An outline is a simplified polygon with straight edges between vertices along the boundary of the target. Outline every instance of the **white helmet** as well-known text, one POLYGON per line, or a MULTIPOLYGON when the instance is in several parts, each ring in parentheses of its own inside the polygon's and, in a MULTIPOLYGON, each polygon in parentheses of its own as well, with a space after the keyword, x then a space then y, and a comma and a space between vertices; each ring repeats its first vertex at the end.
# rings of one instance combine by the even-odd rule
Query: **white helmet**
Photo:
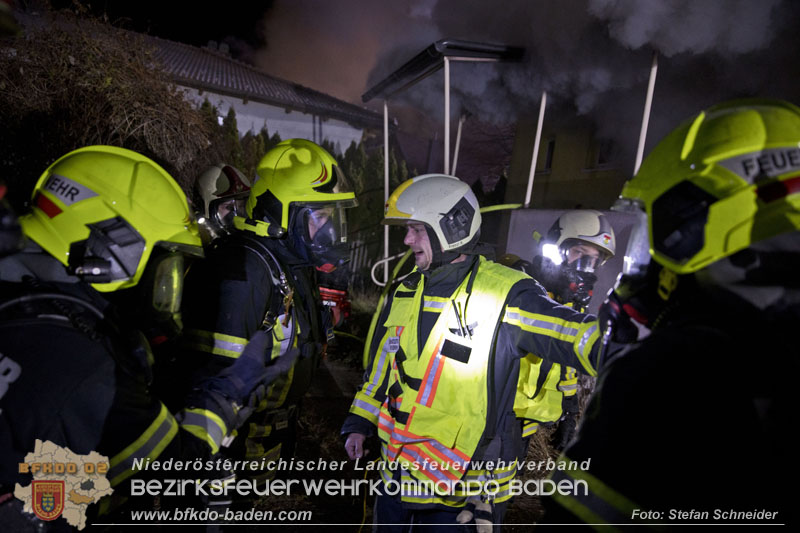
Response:
POLYGON ((230 165, 222 163, 210 167, 203 172, 197 179, 196 186, 203 201, 204 207, 203 215, 209 218, 209 205, 215 200, 248 191, 251 187, 251 182, 241 171, 230 165))
POLYGON ((564 213, 556 220, 548 232, 545 241, 554 244, 562 254, 578 241, 596 246, 600 251, 602 256, 597 267, 601 265, 615 254, 615 235, 612 227, 607 217, 598 211, 590 210, 575 210, 564 213))
POLYGON ((404 225, 410 221, 424 223, 432 229, 439 241, 443 252, 454 251, 478 239, 481 222, 481 217, 477 200, 470 187, 456 177, 442 174, 426 174, 405 181, 391 194, 385 206, 385 214, 382 224, 404 225))

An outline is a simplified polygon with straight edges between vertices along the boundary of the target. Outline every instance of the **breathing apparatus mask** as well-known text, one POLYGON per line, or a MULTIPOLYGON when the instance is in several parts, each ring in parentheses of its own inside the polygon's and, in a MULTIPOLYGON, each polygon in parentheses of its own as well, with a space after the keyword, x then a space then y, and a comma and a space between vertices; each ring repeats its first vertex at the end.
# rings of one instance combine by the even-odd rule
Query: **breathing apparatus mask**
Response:
POLYGON ((587 254, 585 248, 591 246, 579 240, 567 240, 559 247, 551 243, 547 243, 542 246, 542 255, 535 258, 534 263, 538 275, 537 279, 554 295, 555 299, 564 304, 572 304, 578 309, 586 309, 593 295, 593 289, 597 279, 595 270, 602 262, 602 256, 587 254))
POLYGON ((198 222, 201 229, 210 236, 210 240, 235 231, 235 217, 246 218, 246 206, 249 195, 249 191, 244 191, 239 193, 218 198, 210 202, 208 208, 208 217, 199 217, 198 222))
POLYGON ((292 202, 289 225, 290 240, 294 245, 294 251, 303 259, 314 265, 320 271, 329 273, 344 266, 349 260, 349 250, 347 240, 347 225, 345 209, 356 206, 355 200, 346 200, 331 204, 292 202))

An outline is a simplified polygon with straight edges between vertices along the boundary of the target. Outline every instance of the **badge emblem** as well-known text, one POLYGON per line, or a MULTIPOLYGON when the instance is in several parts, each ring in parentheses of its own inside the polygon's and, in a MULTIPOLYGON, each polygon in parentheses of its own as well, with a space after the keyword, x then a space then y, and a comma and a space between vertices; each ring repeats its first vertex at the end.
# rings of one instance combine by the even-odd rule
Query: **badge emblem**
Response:
POLYGON ((32 504, 33 510, 35 515, 42 520, 49 521, 54 520, 60 516, 64 509, 65 483, 63 480, 51 481, 40 481, 34 480, 32 483, 32 491, 33 497, 32 504))

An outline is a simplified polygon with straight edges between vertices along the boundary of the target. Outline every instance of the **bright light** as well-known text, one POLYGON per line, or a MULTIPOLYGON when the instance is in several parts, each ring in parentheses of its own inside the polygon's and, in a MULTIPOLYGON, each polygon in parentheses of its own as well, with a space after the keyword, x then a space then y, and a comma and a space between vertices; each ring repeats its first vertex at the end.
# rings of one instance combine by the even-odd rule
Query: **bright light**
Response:
POLYGON ((547 258, 551 260, 555 265, 560 265, 563 260, 558 248, 555 244, 547 243, 542 246, 542 255, 547 258))
POLYGON ((198 218, 197 221, 198 224, 204 224, 206 221, 205 217, 202 217, 202 216, 198 218))

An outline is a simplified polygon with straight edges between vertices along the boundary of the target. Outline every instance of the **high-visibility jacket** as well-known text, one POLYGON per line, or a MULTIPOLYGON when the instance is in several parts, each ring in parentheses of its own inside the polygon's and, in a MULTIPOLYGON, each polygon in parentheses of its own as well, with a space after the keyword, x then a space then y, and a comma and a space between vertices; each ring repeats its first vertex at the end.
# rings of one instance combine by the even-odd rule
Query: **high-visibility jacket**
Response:
MULTIPOLYGON (((521 439, 520 428, 512 408, 514 388, 507 385, 518 381, 519 359, 531 351, 559 362, 581 367, 586 373, 594 373, 597 357, 598 327, 589 315, 581 315, 550 300, 540 286, 525 274, 474 256, 463 263, 449 264, 421 277, 416 270, 410 277, 418 282, 399 285, 384 310, 373 339, 374 354, 363 385, 355 397, 341 433, 373 433, 368 426, 374 426, 384 445, 384 457, 401 465, 401 470, 384 470, 383 478, 412 479, 445 485, 458 480, 493 480, 501 484, 493 499, 499 503, 510 498, 509 485, 516 471, 513 461, 518 458, 521 439)), ((409 491, 402 494, 403 502, 413 506, 431 505, 464 506, 465 493, 421 495, 409 491)))
MULTIPOLYGON (((268 348, 271 360, 294 348, 302 352, 288 373, 271 384, 264 399, 230 446, 222 451, 233 458, 268 464, 279 456, 290 457, 293 453, 298 404, 310 385, 325 345, 333 337, 329 312, 322 306, 313 267, 302 263, 287 248, 286 241, 240 233, 217 240, 204 261, 192 267, 186 281, 184 313, 185 317, 184 354, 171 373, 185 387, 231 364, 242 353, 250 337, 260 329, 268 329, 271 334, 268 348)), ((274 470, 248 474, 257 479, 274 477, 274 470)))
MULTIPOLYGON (((573 367, 547 361, 536 355, 528 353, 520 362, 520 372, 514 406, 514 410, 518 417, 523 419, 522 438, 529 437, 538 431, 540 424, 556 422, 568 411, 566 402, 576 400, 578 385, 578 371, 573 367)), ((549 298, 553 298, 553 293, 548 293, 549 298)), ((570 303, 566 307, 575 307, 570 303)))
MULTIPOLYGON (((170 410, 150 390, 152 356, 144 336, 133 330, 121 328, 112 318, 108 302, 89 286, 72 278, 69 283, 36 281, 21 284, 18 279, 0 282, 0 448, 0 495, 13 491, 15 483, 29 484, 29 475, 18 473, 18 466, 33 449, 36 440, 49 441, 82 455, 95 451, 109 457, 108 479, 116 492, 100 501, 100 510, 107 510, 125 500, 131 477, 153 475, 131 469, 135 460, 177 458, 191 461, 214 454, 228 431, 221 412, 212 403, 170 410)), ((17 261, 18 255, 0 260, 0 278, 9 280, 26 268, 17 261)), ((66 280, 62 265, 48 256, 44 263, 50 261, 66 280)), ((43 254, 20 254, 41 256, 35 262, 42 264, 43 254)), ((131 503, 144 503, 141 497, 131 503)))

